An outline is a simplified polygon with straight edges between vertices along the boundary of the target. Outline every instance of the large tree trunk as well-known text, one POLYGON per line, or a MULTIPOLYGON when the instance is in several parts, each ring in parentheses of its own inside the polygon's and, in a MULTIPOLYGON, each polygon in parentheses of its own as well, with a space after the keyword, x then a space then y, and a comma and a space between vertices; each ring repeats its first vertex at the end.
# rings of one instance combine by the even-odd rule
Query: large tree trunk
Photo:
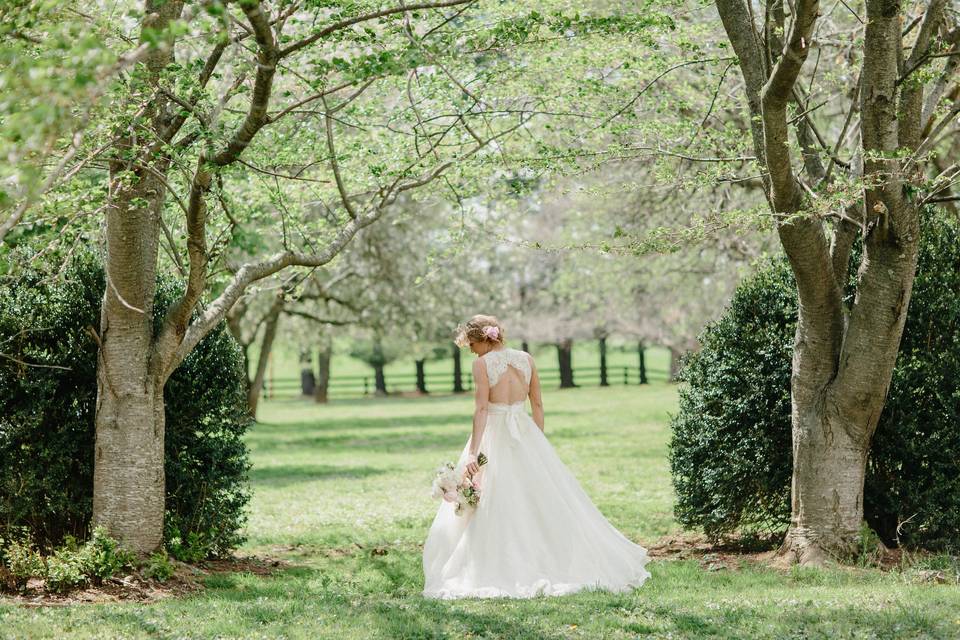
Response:
POLYGON ((148 362, 149 342, 137 328, 125 330, 119 325, 106 325, 111 320, 117 320, 113 314, 104 313, 105 321, 101 329, 103 348, 97 375, 98 390, 94 463, 93 526, 106 526, 110 534, 119 539, 131 550, 141 555, 149 554, 161 544, 165 501, 163 381, 151 373, 148 362))
POLYGON ((574 376, 572 364, 572 347, 573 343, 572 339, 564 339, 557 343, 558 360, 560 381, 560 388, 571 388, 575 387, 574 376))
POLYGON ((427 394, 428 392, 425 382, 425 359, 419 359, 415 361, 416 369, 416 385, 417 391, 423 394, 427 394))
POLYGON ((800 407, 795 403, 793 438, 792 522, 780 551, 791 561, 796 560, 802 563, 821 563, 839 552, 850 552, 856 547, 863 518, 863 484, 869 444, 849 436, 859 429, 858 425, 844 423, 843 416, 826 414, 821 406, 800 407))
MULTIPOLYGON (((820 12, 817 0, 799 0, 791 6, 790 33, 779 31, 785 21, 782 7, 775 11, 766 48, 776 56, 771 68, 756 33, 748 6, 740 0, 715 0, 744 77, 756 155, 767 170, 763 179, 768 201, 777 221, 777 231, 797 281, 798 309, 791 378, 793 461, 791 525, 781 549, 782 558, 803 563, 818 563, 829 558, 842 558, 856 548, 863 515, 863 483, 865 462, 890 383, 915 276, 919 230, 916 190, 921 190, 918 167, 902 159, 922 150, 923 79, 905 77, 924 64, 944 13, 945 0, 930 1, 907 57, 903 45, 902 6, 887 0, 867 0, 860 79, 855 94, 859 96, 860 147, 852 155, 863 160, 864 196, 836 217, 829 235, 820 216, 808 215, 809 203, 800 181, 813 180, 817 188, 830 183, 808 116, 793 118, 806 177, 794 174, 787 105, 798 102, 798 82, 820 12), (843 308, 851 245, 859 235, 865 247, 857 275, 855 300, 849 309, 843 308)), ((850 163, 850 173, 856 177, 856 163, 850 163)))
POLYGON ((453 377, 453 393, 461 393, 465 391, 462 381, 462 373, 461 352, 459 347, 455 346, 453 348, 453 362, 454 366, 453 377))
POLYGON ((332 344, 328 342, 318 350, 318 372, 314 395, 315 402, 320 403, 327 403, 330 377, 330 366, 332 354, 332 344))
POLYGON ((604 336, 599 338, 600 372, 600 386, 609 386, 607 374, 607 346, 606 337, 604 336))
POLYGON ((281 314, 285 303, 282 293, 276 297, 269 311, 264 324, 264 333, 257 362, 257 369, 248 392, 248 404, 250 415, 256 418, 260 395, 263 389, 269 359, 275 339, 281 314))
MULTIPOLYGON (((169 374, 168 365, 154 343, 153 321, 160 225, 165 193, 164 176, 169 168, 169 159, 144 149, 142 140, 129 136, 118 139, 117 150, 131 154, 134 160, 129 162, 120 155, 110 163, 108 200, 105 209, 105 265, 106 285, 101 310, 97 380, 98 393, 95 426, 94 480, 92 525, 105 527, 109 533, 142 557, 161 545, 165 501, 163 388, 169 374)), ((143 29, 162 29, 180 14, 182 2, 169 2, 156 5, 148 1, 143 29)), ((143 118, 158 132, 166 124, 167 101, 158 94, 149 101, 143 118)), ((144 58, 148 78, 156 79, 173 57, 169 48, 154 48, 144 58)), ((133 95, 130 101, 138 108, 143 95, 133 95)))

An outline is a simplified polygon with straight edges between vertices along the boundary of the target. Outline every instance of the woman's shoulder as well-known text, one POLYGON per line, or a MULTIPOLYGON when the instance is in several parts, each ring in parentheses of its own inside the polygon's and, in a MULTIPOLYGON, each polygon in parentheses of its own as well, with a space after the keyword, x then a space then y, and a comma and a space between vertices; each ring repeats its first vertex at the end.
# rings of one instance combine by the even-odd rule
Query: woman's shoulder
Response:
POLYGON ((510 349, 511 354, 510 355, 514 358, 519 361, 524 362, 530 365, 534 364, 534 359, 532 355, 528 352, 523 350, 517 349, 510 349))

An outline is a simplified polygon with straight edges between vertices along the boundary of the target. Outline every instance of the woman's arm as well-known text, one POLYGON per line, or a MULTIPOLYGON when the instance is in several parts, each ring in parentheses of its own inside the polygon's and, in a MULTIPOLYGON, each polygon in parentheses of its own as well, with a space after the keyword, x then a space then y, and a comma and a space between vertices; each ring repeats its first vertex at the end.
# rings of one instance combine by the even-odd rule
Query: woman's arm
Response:
POLYGON ((475 389, 475 407, 472 434, 466 470, 471 476, 478 471, 477 457, 488 413, 489 395, 489 382, 484 363, 481 358, 475 358, 472 367, 472 371, 475 389))
POLYGON ((531 368, 531 376, 529 392, 533 419, 542 432, 544 431, 544 409, 541 394, 541 386, 536 366, 533 357, 527 353, 531 368))

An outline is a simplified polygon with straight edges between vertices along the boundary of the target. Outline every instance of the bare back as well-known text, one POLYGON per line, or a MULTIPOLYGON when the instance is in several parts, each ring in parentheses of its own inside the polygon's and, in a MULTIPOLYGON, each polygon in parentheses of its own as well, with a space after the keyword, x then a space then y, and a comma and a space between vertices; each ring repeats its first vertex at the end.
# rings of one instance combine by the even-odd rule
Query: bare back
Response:
POLYGON ((483 356, 489 383, 489 393, 488 398, 490 403, 514 403, 524 401, 530 393, 530 384, 533 365, 531 356, 524 351, 506 348, 491 351, 483 356))

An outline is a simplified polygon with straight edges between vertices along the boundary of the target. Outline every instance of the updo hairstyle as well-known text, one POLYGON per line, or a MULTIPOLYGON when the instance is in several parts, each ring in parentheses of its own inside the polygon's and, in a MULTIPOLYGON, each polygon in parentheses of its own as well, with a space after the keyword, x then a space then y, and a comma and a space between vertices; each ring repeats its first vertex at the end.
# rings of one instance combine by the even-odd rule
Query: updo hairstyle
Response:
POLYGON ((474 342, 488 342, 494 344, 503 344, 505 340, 505 332, 495 316, 487 315, 475 315, 464 324, 458 325, 454 341, 459 347, 465 347, 474 342), (489 327, 494 327, 496 331, 492 331, 489 327), (493 332, 496 337, 490 336, 493 332))

